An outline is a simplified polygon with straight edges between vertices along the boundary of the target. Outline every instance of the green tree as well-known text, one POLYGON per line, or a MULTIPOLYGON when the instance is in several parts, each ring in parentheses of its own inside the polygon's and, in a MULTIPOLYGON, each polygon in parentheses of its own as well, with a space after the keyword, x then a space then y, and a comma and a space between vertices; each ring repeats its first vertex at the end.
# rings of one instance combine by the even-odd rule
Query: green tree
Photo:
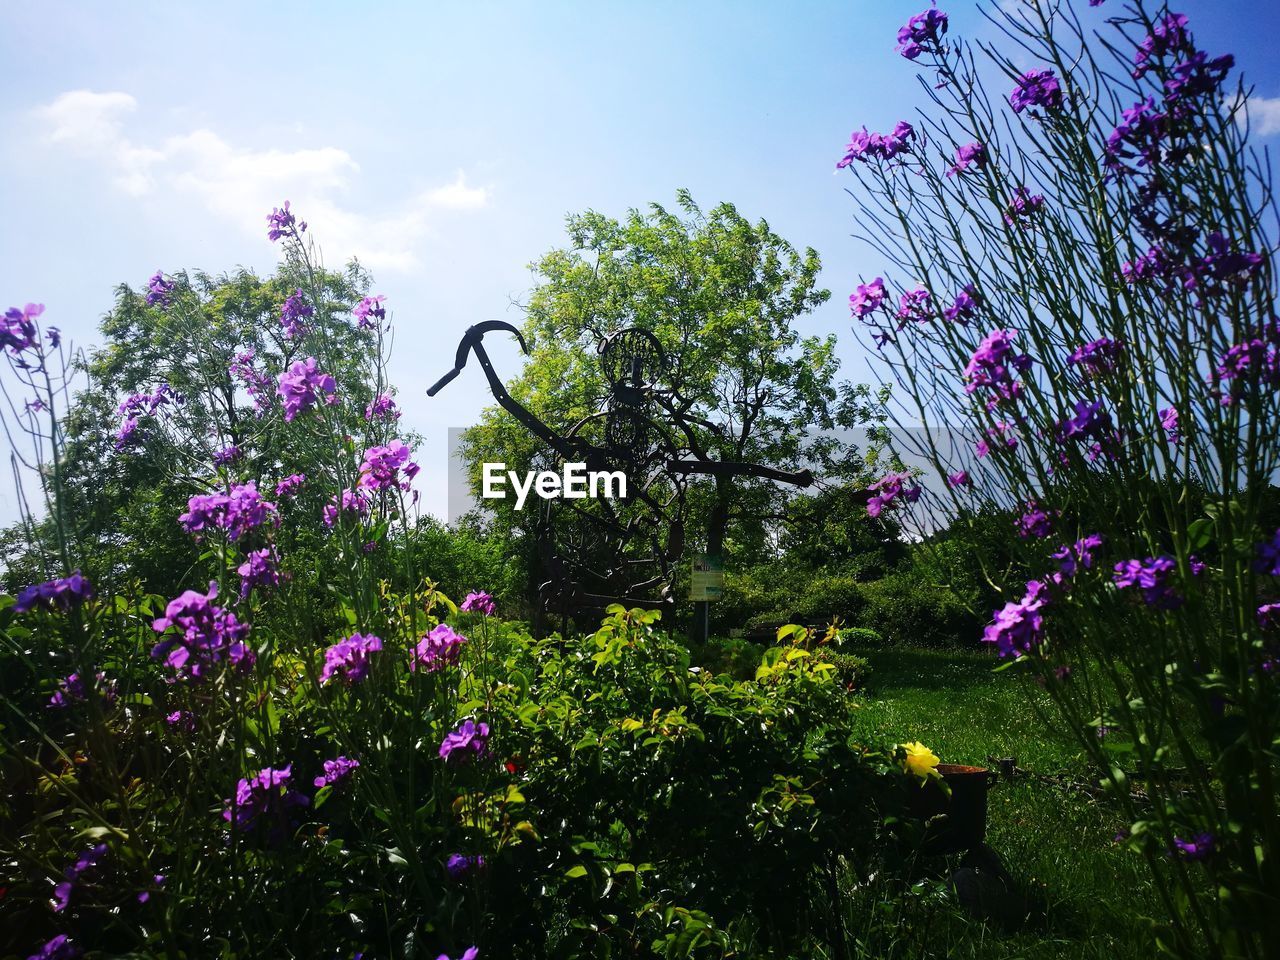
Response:
MULTIPOLYGON (((797 250, 762 220, 752 224, 727 202, 704 213, 686 191, 679 192, 677 213, 653 203, 646 212, 633 209, 620 221, 593 211, 568 217, 569 246, 552 251, 532 265, 537 284, 527 305, 524 329, 531 359, 508 385, 511 395, 548 423, 563 430, 595 412, 609 391, 596 352, 601 339, 630 326, 650 331, 662 345, 669 364, 664 386, 679 385, 679 406, 693 424, 678 440, 696 455, 794 470, 807 465, 829 479, 848 480, 864 470, 859 450, 837 438, 837 430, 873 420, 880 400, 865 387, 838 383, 835 338, 801 337, 795 322, 831 296, 815 284, 821 263, 814 249, 797 250)), ((771 481, 746 476, 715 476, 689 484, 690 521, 684 542, 746 562, 772 553, 769 524, 785 515, 785 502, 795 492, 771 481)), ((503 410, 494 406, 463 436, 463 456, 476 485, 483 461, 537 464, 540 443, 503 410)), ((505 500, 498 505, 494 528, 527 544, 534 518, 529 510, 517 515, 505 500)))

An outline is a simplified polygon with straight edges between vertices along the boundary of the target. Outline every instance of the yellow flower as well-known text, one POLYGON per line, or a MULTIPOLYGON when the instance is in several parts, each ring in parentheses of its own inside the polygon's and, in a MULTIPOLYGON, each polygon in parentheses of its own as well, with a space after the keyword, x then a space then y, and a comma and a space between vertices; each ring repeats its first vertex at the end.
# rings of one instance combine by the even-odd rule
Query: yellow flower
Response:
POLYGON ((940 759, 927 747, 919 742, 899 744, 900 749, 905 750, 905 756, 901 761, 904 772, 919 777, 922 781, 927 781, 930 777, 937 778, 941 776, 936 768, 940 759))

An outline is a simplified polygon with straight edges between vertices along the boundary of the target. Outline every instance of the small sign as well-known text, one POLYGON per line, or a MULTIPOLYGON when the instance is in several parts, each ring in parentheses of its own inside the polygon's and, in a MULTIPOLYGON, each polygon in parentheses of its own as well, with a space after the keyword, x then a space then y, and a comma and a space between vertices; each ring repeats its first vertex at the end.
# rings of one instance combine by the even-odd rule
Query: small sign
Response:
POLYGON ((721 598, 724 590, 724 570, 722 558, 718 555, 702 554, 694 556, 692 567, 690 595, 690 601, 713 601, 721 598))

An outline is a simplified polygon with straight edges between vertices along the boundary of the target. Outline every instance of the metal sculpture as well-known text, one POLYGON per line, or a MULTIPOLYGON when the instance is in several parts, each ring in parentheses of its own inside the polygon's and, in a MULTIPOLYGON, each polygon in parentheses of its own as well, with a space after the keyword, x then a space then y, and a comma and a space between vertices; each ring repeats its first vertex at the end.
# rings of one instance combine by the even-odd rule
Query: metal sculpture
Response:
POLYGON ((719 432, 718 426, 691 413, 695 405, 682 395, 660 342, 650 331, 630 326, 598 339, 597 352, 608 391, 597 410, 560 433, 508 394, 482 343, 485 334, 501 331, 513 334, 526 356, 529 352, 521 332, 506 322, 491 320, 470 327, 461 338, 453 368, 426 392, 432 397, 459 375, 474 352, 496 401, 562 462, 584 463, 589 471, 623 471, 629 480, 625 499, 591 501, 594 509, 573 500, 544 501, 537 527, 540 560, 539 595, 544 610, 565 617, 618 603, 655 609, 673 605, 672 579, 684 548, 685 494, 690 475, 753 476, 807 488, 814 480, 809 470, 790 472, 758 464, 713 460, 706 452, 695 428, 719 432))

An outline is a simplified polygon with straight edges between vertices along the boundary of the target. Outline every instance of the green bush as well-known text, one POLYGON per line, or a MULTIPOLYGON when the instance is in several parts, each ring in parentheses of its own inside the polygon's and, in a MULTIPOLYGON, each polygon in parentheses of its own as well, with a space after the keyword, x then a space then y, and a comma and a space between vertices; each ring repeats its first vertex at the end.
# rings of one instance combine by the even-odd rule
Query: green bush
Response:
POLYGON ((707 643, 696 646, 690 650, 690 660, 693 665, 703 668, 713 675, 727 675, 735 679, 743 680, 752 679, 760 663, 763 650, 760 644, 740 638, 711 638, 707 643))
POLYGON ((855 654, 829 650, 824 650, 822 654, 823 659, 835 666, 835 672, 836 682, 846 690, 851 691, 858 689, 864 686, 871 671, 870 662, 865 658, 855 654))
POLYGON ((883 646, 884 638, 875 630, 863 627, 846 627, 842 626, 839 631, 841 645, 845 647, 868 648, 877 648, 883 646))
POLYGON ((859 626, 869 628, 882 635, 889 644, 914 646, 938 646, 971 645, 979 642, 983 621, 948 588, 921 581, 910 573, 898 573, 860 587, 866 603, 857 622, 859 626))

